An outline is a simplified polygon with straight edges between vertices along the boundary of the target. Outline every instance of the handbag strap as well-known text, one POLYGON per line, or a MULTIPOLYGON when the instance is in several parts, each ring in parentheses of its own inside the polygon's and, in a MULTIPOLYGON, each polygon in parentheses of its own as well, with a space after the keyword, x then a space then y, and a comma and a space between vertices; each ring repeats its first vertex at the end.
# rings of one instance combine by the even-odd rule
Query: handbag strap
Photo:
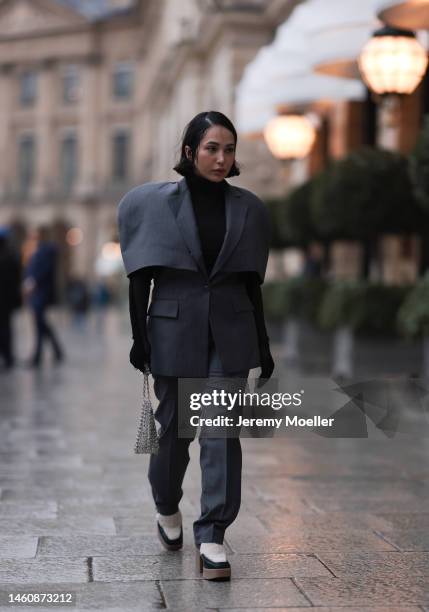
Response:
POLYGON ((149 366, 145 363, 143 374, 143 398, 150 398, 149 379, 150 371, 149 366))

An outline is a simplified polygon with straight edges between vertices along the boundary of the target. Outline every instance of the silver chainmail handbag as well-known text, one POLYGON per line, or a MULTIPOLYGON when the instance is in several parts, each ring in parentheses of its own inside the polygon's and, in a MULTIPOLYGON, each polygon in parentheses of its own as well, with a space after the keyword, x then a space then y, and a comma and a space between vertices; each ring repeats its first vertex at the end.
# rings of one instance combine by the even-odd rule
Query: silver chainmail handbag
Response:
POLYGON ((159 448, 159 440, 156 428, 155 419, 150 397, 149 380, 150 371, 148 366, 145 366, 143 374, 144 378, 143 383, 142 406, 140 419, 134 451, 137 454, 158 454, 159 448))

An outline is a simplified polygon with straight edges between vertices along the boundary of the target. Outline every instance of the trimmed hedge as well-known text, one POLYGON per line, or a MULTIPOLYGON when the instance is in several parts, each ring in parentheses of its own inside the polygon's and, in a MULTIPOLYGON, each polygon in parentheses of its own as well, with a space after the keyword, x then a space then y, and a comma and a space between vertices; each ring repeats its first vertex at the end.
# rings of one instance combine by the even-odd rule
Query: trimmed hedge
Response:
POLYGON ((295 277, 282 281, 265 283, 262 288, 264 297, 264 308, 265 314, 268 319, 280 321, 292 318, 302 318, 311 321, 316 322, 320 303, 324 292, 326 288, 326 281, 322 279, 307 279, 303 277, 295 277))
POLYGON ((415 199, 409 172, 408 159, 400 153, 366 147, 352 153, 343 159, 332 162, 325 171, 316 177, 312 191, 311 212, 315 226, 322 236, 328 239, 344 239, 367 240, 383 233, 399 233, 403 234, 419 231, 425 218, 415 199))
POLYGON ((314 179, 307 181, 290 192, 283 203, 283 207, 279 209, 279 233, 284 239, 292 245, 304 247, 311 242, 319 239, 319 234, 314 224, 311 212, 311 202, 314 185, 314 179))
POLYGON ((429 274, 426 274, 412 289, 400 309, 398 315, 398 323, 400 331, 406 336, 411 337, 416 337, 429 334, 429 274))
POLYGON ((284 234, 282 230, 282 217, 285 204, 285 198, 273 198, 271 199, 266 199, 265 204, 270 218, 271 232, 270 248, 274 250, 280 250, 292 246, 289 240, 284 234))
MULTIPOLYGON (((398 314, 404 302, 412 296, 415 290, 413 287, 386 286, 366 281, 340 281, 328 283, 322 279, 309 279, 298 277, 279 282, 270 282, 263 285, 264 307, 266 319, 275 322, 281 322, 291 318, 296 318, 309 321, 319 328, 332 331, 341 326, 349 326, 356 334, 385 336, 397 334, 400 330, 398 324, 398 314)), ((423 303, 427 304, 425 314, 429 327, 429 277, 424 289, 427 294, 423 303)))
POLYGON ((364 281, 345 281, 333 283, 326 292, 320 308, 319 317, 319 323, 322 328, 331 330, 344 325, 349 326, 356 334, 381 335, 394 335, 398 332, 397 317, 400 308, 410 291, 411 287, 386 286, 381 284, 364 281))

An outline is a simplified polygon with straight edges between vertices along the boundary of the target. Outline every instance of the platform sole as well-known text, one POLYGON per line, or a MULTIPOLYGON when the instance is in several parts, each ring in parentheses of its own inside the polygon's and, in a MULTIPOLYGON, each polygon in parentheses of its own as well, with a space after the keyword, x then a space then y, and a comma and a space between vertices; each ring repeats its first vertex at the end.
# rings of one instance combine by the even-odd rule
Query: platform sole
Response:
POLYGON ((231 576, 231 567, 223 568, 207 568, 204 566, 204 562, 198 550, 196 552, 196 569, 199 574, 201 574, 204 579, 216 581, 226 581, 230 580, 231 576))

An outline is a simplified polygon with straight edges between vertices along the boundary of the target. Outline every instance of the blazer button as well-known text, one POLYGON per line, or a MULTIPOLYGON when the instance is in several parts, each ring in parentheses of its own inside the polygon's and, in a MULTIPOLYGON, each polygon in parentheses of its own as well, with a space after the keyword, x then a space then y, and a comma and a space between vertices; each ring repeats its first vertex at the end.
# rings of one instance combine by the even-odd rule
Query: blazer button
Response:
POLYGON ((204 287, 206 289, 208 289, 209 288, 209 284, 205 284, 204 287))

